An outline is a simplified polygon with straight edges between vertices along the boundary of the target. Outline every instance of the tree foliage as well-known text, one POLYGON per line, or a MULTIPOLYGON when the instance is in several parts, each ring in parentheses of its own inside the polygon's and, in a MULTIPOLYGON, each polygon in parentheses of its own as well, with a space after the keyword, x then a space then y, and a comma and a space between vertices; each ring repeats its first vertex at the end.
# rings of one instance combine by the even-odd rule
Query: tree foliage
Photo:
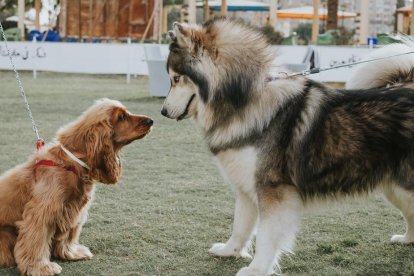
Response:
POLYGON ((163 4, 164 6, 167 5, 179 5, 183 4, 184 1, 182 0, 163 0, 163 4))
POLYGON ((260 30, 264 35, 267 39, 270 44, 281 44, 281 43, 283 39, 283 35, 279 32, 274 29, 271 25, 267 24, 266 25, 260 28, 260 30))
POLYGON ((6 18, 13 15, 15 12, 17 5, 15 0, 0 0, 0 21, 2 21, 6 18))
POLYGON ((298 43, 301 44, 308 44, 311 39, 312 29, 312 24, 308 23, 302 23, 300 24, 292 31, 296 32, 298 39, 298 43))
POLYGON ((332 33, 333 39, 333 44, 336 45, 352 45, 353 43, 353 37, 355 33, 355 31, 353 30, 349 30, 343 27, 340 27, 332 33))
POLYGON ((396 4, 398 9, 399 8, 400 8, 405 6, 405 2, 407 1, 403 0, 397 0, 397 4, 396 4))
MULTIPOLYGON (((17 0, 0 0, 0 21, 4 21, 7 17, 14 15, 17 13, 17 0)), ((34 7, 34 1, 36 0, 25 0, 25 10, 30 9, 28 8, 34 7)))

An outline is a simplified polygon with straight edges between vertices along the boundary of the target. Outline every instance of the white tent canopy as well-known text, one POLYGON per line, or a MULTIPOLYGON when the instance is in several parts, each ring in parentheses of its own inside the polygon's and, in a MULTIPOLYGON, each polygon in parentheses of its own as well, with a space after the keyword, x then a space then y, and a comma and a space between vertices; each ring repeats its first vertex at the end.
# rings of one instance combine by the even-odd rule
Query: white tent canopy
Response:
MULTIPOLYGON (((269 9, 269 4, 267 3, 254 1, 246 0, 227 0, 227 10, 230 11, 238 11, 242 10, 249 11, 268 11, 269 9)), ((213 10, 220 10, 221 8, 221 0, 211 0, 213 1, 209 1, 209 8, 213 10)), ((199 2, 196 6, 203 6, 203 3, 199 2)))
MULTIPOLYGON (((18 22, 19 19, 18 16, 9 16, 11 17, 7 17, 5 20, 5 21, 18 22)), ((24 25, 34 25, 34 22, 26 19, 24 21, 24 25)))
MULTIPOLYGON (((28 11, 25 14, 24 24, 29 31, 35 29, 35 22, 36 12, 34 8, 33 8, 28 11)), ((41 31, 50 29, 49 28, 49 16, 47 11, 43 10, 42 9, 39 15, 39 19, 40 23, 41 31)), ((13 21, 18 22, 19 20, 18 16, 12 16, 7 18, 6 17, 6 21, 13 21)))
POLYGON ((407 5, 403 7, 397 9, 397 12, 411 12, 412 8, 412 7, 411 3, 410 5, 407 5))
MULTIPOLYGON (((57 0, 41 0, 41 9, 39 15, 39 22, 41 31, 47 30, 56 25, 57 17, 60 11, 60 7, 58 4, 56 7, 57 0)), ((35 29, 36 12, 36 8, 32 8, 25 12, 24 13, 24 19, 23 23, 29 31, 35 29)), ((19 17, 17 15, 6 18, 6 21, 12 21, 19 22, 19 17)), ((24 6, 23 9, 24 11, 24 6)))

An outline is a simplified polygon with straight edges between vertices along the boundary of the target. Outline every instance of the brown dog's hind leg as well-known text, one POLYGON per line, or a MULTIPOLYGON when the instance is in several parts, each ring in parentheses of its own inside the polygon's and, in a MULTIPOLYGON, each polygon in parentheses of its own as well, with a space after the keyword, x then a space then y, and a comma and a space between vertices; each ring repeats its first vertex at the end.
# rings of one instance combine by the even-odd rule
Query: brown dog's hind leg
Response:
POLYGON ((0 267, 9 267, 14 266, 16 265, 13 252, 17 237, 17 231, 15 227, 9 226, 0 226, 0 267))

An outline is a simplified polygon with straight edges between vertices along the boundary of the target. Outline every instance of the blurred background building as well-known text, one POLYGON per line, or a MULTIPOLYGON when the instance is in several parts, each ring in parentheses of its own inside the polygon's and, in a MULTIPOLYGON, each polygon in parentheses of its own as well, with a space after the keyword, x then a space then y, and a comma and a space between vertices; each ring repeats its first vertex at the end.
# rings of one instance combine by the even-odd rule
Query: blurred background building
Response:
POLYGON ((209 18, 224 15, 237 18, 263 30, 274 44, 307 44, 311 42, 312 28, 318 27, 318 40, 312 43, 325 44, 369 44, 367 38, 378 38, 396 31, 411 32, 409 27, 413 2, 401 0, 245 0, 57 0, 0 0, 0 20, 6 28, 18 27, 21 39, 33 39, 33 35, 42 36, 42 40, 50 40, 47 36, 54 34, 56 40, 88 42, 126 41, 128 39, 150 42, 167 42, 166 34, 174 21, 186 21, 190 23, 199 23, 209 18), (332 18, 332 4, 336 9, 334 28, 329 23, 332 18), (318 6, 318 14, 315 18, 314 7, 316 2, 318 6), (366 9, 366 17, 361 17, 362 8, 366 9), (271 15, 271 3, 277 3, 271 15), (222 8, 223 2, 226 8, 222 8))

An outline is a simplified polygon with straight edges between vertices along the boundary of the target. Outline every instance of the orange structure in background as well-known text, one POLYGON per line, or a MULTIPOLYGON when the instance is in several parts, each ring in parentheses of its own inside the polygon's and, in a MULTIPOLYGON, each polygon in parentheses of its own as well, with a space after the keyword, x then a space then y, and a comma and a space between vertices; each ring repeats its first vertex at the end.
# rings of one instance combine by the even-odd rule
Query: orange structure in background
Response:
MULTIPOLYGON (((277 10, 277 18, 280 19, 313 19, 314 13, 313 7, 311 6, 305 6, 301 7, 286 9, 277 10)), ((352 18, 356 17, 356 13, 339 11, 337 15, 338 19, 345 19, 352 18)), ((327 9, 323 8, 319 8, 319 19, 324 21, 327 17, 327 9)))

